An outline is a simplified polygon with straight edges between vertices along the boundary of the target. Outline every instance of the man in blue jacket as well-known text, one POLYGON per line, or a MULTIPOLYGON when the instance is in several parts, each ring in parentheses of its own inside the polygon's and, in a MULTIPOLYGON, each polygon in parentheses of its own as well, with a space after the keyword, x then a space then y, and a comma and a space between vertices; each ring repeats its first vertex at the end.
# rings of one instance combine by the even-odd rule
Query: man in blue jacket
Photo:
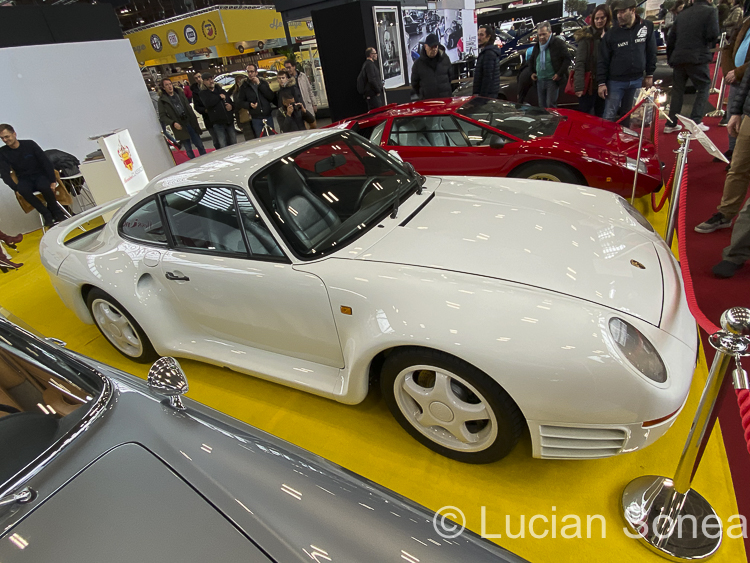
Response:
POLYGON ((673 81, 669 114, 670 122, 664 128, 665 134, 683 129, 675 116, 682 111, 683 99, 688 77, 696 87, 696 95, 690 117, 704 132, 710 128, 702 123, 708 99, 711 82, 709 66, 713 56, 712 49, 720 35, 717 10, 705 0, 695 0, 694 4, 688 9, 681 12, 670 29, 667 41, 668 62, 673 68, 673 81))
POLYGON ((614 7, 619 25, 607 31, 600 43, 597 70, 598 95, 606 100, 603 118, 614 121, 620 115, 624 115, 632 109, 635 95, 639 88, 650 88, 653 83, 653 74, 656 68, 656 44, 652 22, 640 18, 635 12, 637 0, 619 0, 614 7))

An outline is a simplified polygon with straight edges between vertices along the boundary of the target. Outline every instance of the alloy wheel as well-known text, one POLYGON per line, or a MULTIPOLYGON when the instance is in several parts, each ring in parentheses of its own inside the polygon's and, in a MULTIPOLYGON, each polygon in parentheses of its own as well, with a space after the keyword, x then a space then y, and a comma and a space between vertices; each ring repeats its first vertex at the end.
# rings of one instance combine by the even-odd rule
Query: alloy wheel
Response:
POLYGON ((91 311, 98 326, 102 332, 112 345, 124 354, 135 358, 143 355, 143 345, 135 328, 125 314, 111 303, 103 299, 95 299, 91 305, 91 311))

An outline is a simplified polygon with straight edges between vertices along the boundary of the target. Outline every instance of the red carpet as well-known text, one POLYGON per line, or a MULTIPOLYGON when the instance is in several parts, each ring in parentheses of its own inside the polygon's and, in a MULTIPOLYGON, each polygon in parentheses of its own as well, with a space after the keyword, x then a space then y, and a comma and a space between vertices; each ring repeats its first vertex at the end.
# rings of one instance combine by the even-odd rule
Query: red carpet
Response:
MULTIPOLYGON (((694 226, 707 219, 715 212, 720 200, 726 175, 725 164, 712 162, 712 157, 696 142, 690 142, 692 150, 688 157, 688 184, 684 208, 685 232, 684 247, 698 307, 709 321, 718 326, 721 315, 726 309, 736 306, 750 307, 750 267, 740 270, 732 279, 720 280, 713 276, 710 268, 720 261, 722 249, 729 244, 732 229, 725 229, 709 234, 700 234, 693 231, 694 226)), ((717 409, 740 514, 750 516, 750 458, 743 433, 736 395, 731 385, 731 374, 727 374, 723 396, 717 409)), ((659 156, 666 164, 667 170, 671 170, 675 159, 674 151, 678 146, 676 134, 660 135, 659 156)), ((704 122, 712 128, 706 133, 722 152, 728 148, 727 128, 717 126, 719 118, 705 118, 704 122)), ((715 351, 707 342, 707 332, 701 331, 705 355, 710 366, 715 351)), ((750 539, 745 538, 746 553, 750 554, 750 539)), ((715 94, 711 101, 716 102, 715 94)))

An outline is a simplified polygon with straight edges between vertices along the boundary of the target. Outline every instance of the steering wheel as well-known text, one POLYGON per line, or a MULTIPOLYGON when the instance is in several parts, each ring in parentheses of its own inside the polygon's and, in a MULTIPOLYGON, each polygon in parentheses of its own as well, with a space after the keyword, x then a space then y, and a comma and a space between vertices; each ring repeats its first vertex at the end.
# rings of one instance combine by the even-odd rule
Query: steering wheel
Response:
POLYGON ((365 194, 368 190, 378 178, 374 176, 369 178, 365 181, 360 189, 359 193, 357 197, 354 209, 355 209, 355 212, 359 210, 364 199, 365 194))

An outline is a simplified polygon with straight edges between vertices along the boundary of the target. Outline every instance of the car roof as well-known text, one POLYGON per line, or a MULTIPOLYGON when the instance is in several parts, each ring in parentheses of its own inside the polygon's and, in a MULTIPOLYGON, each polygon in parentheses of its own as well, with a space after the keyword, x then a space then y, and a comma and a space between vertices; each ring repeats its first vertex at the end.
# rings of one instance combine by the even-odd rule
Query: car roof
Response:
POLYGON ((318 140, 341 133, 341 129, 320 129, 269 136, 237 144, 215 151, 172 168, 153 179, 140 193, 146 195, 178 187, 205 183, 220 184, 231 184, 245 187, 249 178, 257 171, 281 157, 318 140))
POLYGON ((406 115, 439 115, 456 111, 474 96, 463 96, 465 97, 422 100, 404 104, 391 104, 370 112, 359 117, 360 121, 377 117, 398 117, 406 115))

